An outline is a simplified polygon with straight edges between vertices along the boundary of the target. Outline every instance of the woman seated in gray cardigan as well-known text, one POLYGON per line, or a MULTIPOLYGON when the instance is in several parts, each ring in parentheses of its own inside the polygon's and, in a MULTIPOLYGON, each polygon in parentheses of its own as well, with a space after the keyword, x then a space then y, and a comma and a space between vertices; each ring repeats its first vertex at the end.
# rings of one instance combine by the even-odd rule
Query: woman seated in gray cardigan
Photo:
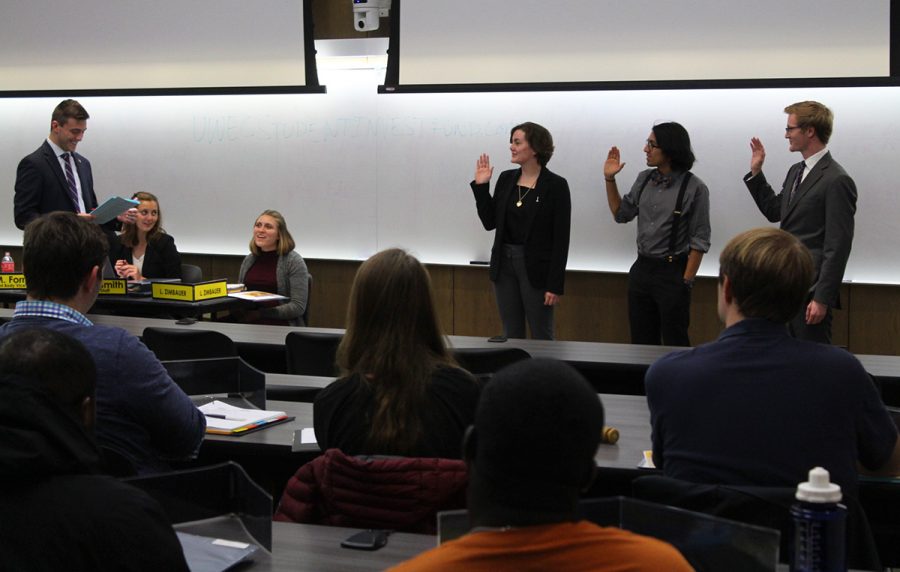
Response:
POLYGON ((250 253, 243 261, 240 269, 239 282, 243 283, 247 290, 256 290, 279 294, 290 299, 285 302, 275 302, 271 305, 262 304, 262 308, 235 313, 239 321, 250 323, 301 326, 305 326, 303 318, 308 298, 309 273, 303 258, 294 250, 295 242, 288 230, 284 217, 276 210, 266 210, 256 219, 250 243, 250 253))

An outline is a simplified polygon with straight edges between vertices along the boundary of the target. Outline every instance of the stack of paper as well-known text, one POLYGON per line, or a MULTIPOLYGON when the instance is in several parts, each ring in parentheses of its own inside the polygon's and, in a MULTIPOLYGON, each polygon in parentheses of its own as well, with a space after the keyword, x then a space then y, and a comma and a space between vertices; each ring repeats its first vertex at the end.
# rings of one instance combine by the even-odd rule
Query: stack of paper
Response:
POLYGON ((215 400, 198 408, 206 417, 207 426, 206 432, 212 434, 221 434, 226 435, 237 434, 289 420, 289 418, 284 411, 273 411, 254 409, 239 408, 218 400, 215 400))

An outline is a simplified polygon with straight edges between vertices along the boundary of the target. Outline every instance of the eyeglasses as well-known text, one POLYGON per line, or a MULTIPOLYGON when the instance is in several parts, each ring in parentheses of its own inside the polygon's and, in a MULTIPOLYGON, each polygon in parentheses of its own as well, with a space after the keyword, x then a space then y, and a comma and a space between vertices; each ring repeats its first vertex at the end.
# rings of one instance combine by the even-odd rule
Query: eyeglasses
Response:
POLYGON ((651 150, 654 149, 660 148, 660 145, 658 144, 654 141, 648 139, 647 141, 646 139, 646 146, 650 148, 651 150))
POLYGON ((798 125, 796 126, 786 126, 785 128, 785 132, 788 133, 795 129, 800 129, 804 127, 802 125, 798 125))

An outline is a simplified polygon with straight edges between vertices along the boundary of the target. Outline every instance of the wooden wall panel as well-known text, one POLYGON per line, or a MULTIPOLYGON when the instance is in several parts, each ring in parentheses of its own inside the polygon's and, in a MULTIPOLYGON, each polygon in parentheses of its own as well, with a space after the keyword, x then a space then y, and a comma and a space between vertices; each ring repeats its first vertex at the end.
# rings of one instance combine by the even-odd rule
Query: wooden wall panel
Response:
POLYGON ((434 302, 436 307, 440 325, 444 333, 451 334, 454 328, 454 294, 453 290, 454 276, 454 267, 442 265, 429 265, 427 268, 430 275, 435 296, 434 302))
POLYGON ((310 302, 310 326, 316 327, 339 328, 344 328, 346 324, 346 315, 353 279, 360 263, 356 261, 345 261, 323 260, 316 259, 306 261, 313 278, 313 286, 310 302))
POLYGON ((454 267, 454 323, 453 334, 489 337, 502 334, 502 327, 495 301, 493 288, 489 278, 488 267, 466 267, 454 267))
MULTIPOLYGON (((556 337, 561 340, 593 341, 628 343, 630 336, 627 323, 627 275, 619 273, 577 272, 567 272, 566 293, 556 313, 556 337)), ((834 343, 858 354, 900 355, 900 285, 843 284, 840 295, 845 309, 834 312, 834 343)), ((430 265, 430 269, 441 323, 448 334, 490 337, 502 331, 487 267, 430 265)), ((346 309, 353 278, 360 261, 306 260, 314 279, 311 301, 311 326, 345 328, 346 309)), ((695 285, 692 300, 690 337, 694 346, 714 340, 723 327, 718 321, 716 295, 717 279, 700 277, 695 285)), ((229 282, 236 282, 242 256, 234 256, 182 253, 183 262, 200 266, 206 278, 227 278, 229 282)), ((20 270, 22 262, 22 246, 0 246, 0 251, 10 250, 20 270)))
POLYGON ((724 326, 720 321, 718 315, 717 298, 718 282, 717 278, 698 278, 693 288, 691 304, 691 321, 689 329, 689 338, 692 345, 696 346, 716 339, 724 326))
POLYGON ((849 311, 845 312, 848 316, 848 348, 851 352, 865 354, 900 355, 900 290, 897 286, 852 284, 849 295, 846 299, 849 311))
POLYGON ((589 272, 568 272, 566 277, 565 292, 555 313, 556 335, 559 340, 593 341, 625 343, 630 342, 627 307, 622 301, 627 299, 627 274, 604 274, 589 272))

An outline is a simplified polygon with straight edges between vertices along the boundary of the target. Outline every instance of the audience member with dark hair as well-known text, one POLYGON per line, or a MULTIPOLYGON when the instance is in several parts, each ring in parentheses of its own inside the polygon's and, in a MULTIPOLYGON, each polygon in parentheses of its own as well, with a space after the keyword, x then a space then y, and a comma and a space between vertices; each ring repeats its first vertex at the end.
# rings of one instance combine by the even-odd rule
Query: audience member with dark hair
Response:
POLYGON ((512 127, 509 137, 511 161, 520 167, 501 172, 492 196, 489 188, 493 171, 488 154, 483 154, 477 159, 474 179, 470 185, 475 197, 477 212, 485 230, 495 230, 490 265, 490 278, 493 283, 505 337, 526 338, 526 323, 534 339, 554 339, 554 307, 564 293, 565 272, 569 250, 571 217, 571 198, 567 180, 546 168, 554 150, 553 137, 545 127, 529 121, 512 127))
POLYGON ((646 374, 646 393, 651 414, 654 461, 669 476, 697 483, 791 487, 806 480, 809 470, 817 466, 826 468, 847 495, 856 494, 858 464, 879 474, 900 474, 900 441, 894 424, 867 372, 855 357, 842 349, 789 337, 786 324, 803 304, 815 275, 812 255, 797 238, 783 230, 764 228, 746 231, 733 238, 721 253, 717 311, 726 328, 715 341, 692 350, 671 353, 655 362, 646 374))
POLYGON ((519 570, 588 570, 671 571, 692 570, 686 561, 673 547, 661 541, 618 529, 577 520, 576 509, 580 492, 590 485, 596 473, 594 457, 601 440, 604 412, 598 396, 585 379, 570 366, 552 359, 524 360, 499 371, 484 388, 473 425, 465 436, 464 455, 469 471, 468 506, 472 530, 462 537, 444 544, 394 568, 398 571, 464 570, 492 572, 519 570))
POLYGON ((278 325, 307 326, 303 321, 309 294, 309 273, 305 262, 299 253, 295 252, 295 242, 281 213, 274 210, 265 210, 255 221, 249 247, 250 251, 241 264, 238 282, 245 283, 246 289, 279 294, 288 298, 286 302, 275 302, 259 309, 235 312, 237 319, 243 322, 278 325))
POLYGON ((92 438, 95 408, 95 366, 90 354, 78 340, 53 330, 36 328, 21 330, 0 341, 0 432, 5 436, 0 442, 0 540, 0 569, 37 571, 80 570, 103 571, 135 570, 188 570, 180 544, 159 505, 143 492, 110 477, 97 474, 101 456, 92 438))
MULTIPOLYGON (((75 150, 86 132, 89 114, 80 103, 72 99, 67 99, 60 102, 52 112, 49 136, 39 148, 21 160, 17 168, 14 195, 14 217, 16 226, 21 229, 40 215, 59 210, 73 212, 89 220, 95 218, 89 213, 99 205, 94 189, 90 162, 75 150)), ((134 222, 136 213, 133 208, 118 217, 118 222, 134 222)), ((116 220, 103 225, 109 234, 115 231, 116 220)))
POLYGON ((97 417, 96 436, 98 444, 129 461, 139 474, 169 469, 168 460, 194 456, 202 441, 205 428, 205 418, 170 377, 158 359, 134 336, 120 328, 95 325, 84 315, 94 303, 101 283, 100 269, 108 252, 108 241, 96 225, 67 212, 54 212, 35 219, 25 229, 23 244, 23 264, 27 287, 27 299, 17 304, 12 321, 0 326, 0 339, 25 329, 41 326, 67 334, 83 343, 93 357, 97 370, 97 417))
POLYGON ((123 224, 121 233, 111 245, 110 260, 115 266, 118 276, 132 280, 142 280, 146 278, 181 278, 181 259, 172 236, 166 233, 162 226, 162 211, 156 196, 148 192, 137 192, 131 198, 139 201, 135 223, 123 224))
POLYGON ((624 197, 620 195, 615 177, 624 167, 618 147, 611 147, 604 168, 608 204, 616 223, 627 223, 637 217, 637 244, 638 256, 629 273, 628 306, 632 344, 690 346, 688 331, 690 319, 691 289, 704 254, 710 247, 709 192, 704 182, 690 172, 695 160, 688 133, 679 123, 668 122, 654 125, 643 149, 649 169, 639 173, 630 190, 624 197))
POLYGON ((351 292, 346 331, 339 347, 337 359, 343 377, 318 393, 314 405, 314 421, 316 437, 322 450, 336 447, 348 454, 386 454, 425 457, 459 458, 463 433, 472 420, 479 393, 479 385, 469 373, 457 367, 445 344, 434 305, 432 288, 428 272, 416 258, 400 249, 389 249, 373 255, 358 270, 351 292))

